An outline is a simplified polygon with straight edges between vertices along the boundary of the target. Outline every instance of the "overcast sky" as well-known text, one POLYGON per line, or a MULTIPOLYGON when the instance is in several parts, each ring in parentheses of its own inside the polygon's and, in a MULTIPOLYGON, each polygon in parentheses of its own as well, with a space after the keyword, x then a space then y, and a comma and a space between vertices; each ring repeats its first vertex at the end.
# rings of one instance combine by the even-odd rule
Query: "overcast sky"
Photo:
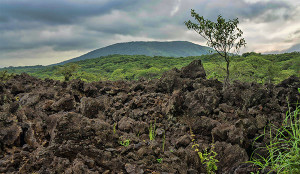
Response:
POLYGON ((137 41, 169 41, 182 40, 204 45, 207 43, 200 36, 186 28, 183 22, 191 19, 190 9, 194 9, 199 14, 210 20, 215 20, 219 14, 228 19, 239 18, 239 28, 243 30, 247 46, 242 52, 254 51, 262 53, 290 49, 297 49, 300 44, 300 0, 294 0, 174 0, 47 0, 0 0, 0 67, 9 66, 38 65, 46 65, 56 63, 79 56, 92 50, 120 42, 137 41))

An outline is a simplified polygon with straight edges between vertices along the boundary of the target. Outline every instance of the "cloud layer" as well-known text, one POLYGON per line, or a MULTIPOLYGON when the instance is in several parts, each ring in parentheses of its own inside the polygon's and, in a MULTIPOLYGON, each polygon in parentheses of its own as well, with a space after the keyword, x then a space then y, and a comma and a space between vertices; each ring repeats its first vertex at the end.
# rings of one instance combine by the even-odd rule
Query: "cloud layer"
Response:
POLYGON ((79 56, 91 50, 119 42, 146 40, 158 40, 162 41, 169 40, 185 40, 204 45, 206 42, 199 36, 185 27, 184 22, 190 19, 190 9, 195 9, 195 11, 206 18, 213 20, 220 14, 228 19, 239 18, 240 22, 240 27, 244 32, 244 36, 248 45, 242 52, 250 51, 267 52, 287 49, 300 43, 300 2, 296 0, 277 1, 273 0, 171 0, 102 0, 98 1, 90 0, 53 0, 49 1, 31 0, 0 0, 0 66, 11 66, 43 64, 44 65, 55 63, 79 56))

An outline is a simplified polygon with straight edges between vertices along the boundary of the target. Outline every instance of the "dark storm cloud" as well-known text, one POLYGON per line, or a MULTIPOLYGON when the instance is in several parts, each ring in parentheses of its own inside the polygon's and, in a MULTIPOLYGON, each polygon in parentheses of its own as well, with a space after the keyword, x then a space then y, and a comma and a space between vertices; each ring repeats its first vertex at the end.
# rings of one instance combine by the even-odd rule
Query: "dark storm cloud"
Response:
POLYGON ((300 43, 294 45, 288 49, 281 51, 281 53, 290 52, 295 52, 295 51, 299 52, 300 50, 300 43))
POLYGON ((75 51, 90 50, 105 46, 117 42, 145 39, 152 40, 186 40, 193 41, 201 39, 200 37, 195 38, 193 35, 186 34, 187 30, 183 22, 192 19, 190 13, 190 9, 194 9, 202 16, 214 21, 219 14, 228 19, 239 18, 241 23, 253 22, 256 23, 271 23, 275 21, 287 21, 295 18, 296 10, 296 6, 289 2, 293 0, 285 1, 268 1, 260 0, 256 2, 248 2, 252 0, 50 0, 46 1, 42 0, 0 0, 0 60, 8 58, 9 52, 15 53, 21 50, 27 50, 25 53, 29 55, 30 50, 36 50, 40 48, 49 47, 54 51, 51 54, 67 51, 75 51), (2 57, 1 53, 5 53, 6 57, 2 57))
POLYGON ((14 20, 23 21, 38 21, 42 23, 55 24, 66 24, 75 23, 83 17, 105 14, 114 9, 127 8, 134 4, 139 0, 110 0, 90 1, 78 0, 80 1, 62 0, 48 0, 50 1, 38 0, 23 1, 17 0, 5 0, 1 2, 0 11, 0 19, 6 19, 6 21, 14 20))
MULTIPOLYGON (((48 1, 32 0, 28 1, 12 0, 4 0, 0 2, 0 32, 2 33, 0 37, 0 51, 14 51, 20 49, 31 49, 46 46, 50 46, 54 48, 54 50, 66 50, 91 48, 91 44, 95 46, 96 38, 93 33, 81 26, 84 21, 90 17, 108 14, 113 10, 120 9, 130 9, 133 5, 138 4, 137 0, 126 0, 86 1, 88 0, 82 1, 54 0, 48 1), (72 37, 67 37, 58 33, 62 31, 56 28, 62 28, 62 27, 72 26, 72 30, 69 31, 72 37), (45 32, 51 32, 59 34, 53 34, 52 37, 45 37, 45 32)), ((99 30, 97 36, 103 35, 99 30)))
POLYGON ((254 19, 258 20, 262 22, 270 22, 276 20, 278 20, 278 16, 280 18, 288 19, 287 18, 291 17, 291 15, 287 13, 288 11, 292 10, 293 7, 289 4, 286 3, 282 1, 280 2, 276 1, 273 1, 269 2, 258 2, 250 5, 246 3, 247 4, 238 9, 240 13, 242 18, 250 19, 254 19), (271 12, 276 13, 276 11, 281 10, 283 9, 287 11, 286 12, 286 13, 279 15, 272 15, 274 16, 269 15, 265 19, 263 15, 267 12, 271 12))
MULTIPOLYGON (((290 12, 292 12, 292 5, 286 2, 282 1, 272 1, 264 2, 248 3, 242 0, 207 0, 203 1, 199 1, 196 6, 191 5, 195 3, 184 3, 186 10, 192 7, 194 9, 201 15, 211 20, 215 20, 220 13, 223 17, 231 19, 238 17, 240 20, 247 20, 245 19, 256 20, 262 22, 269 22, 275 19, 264 18, 264 14, 269 11, 276 13, 277 10, 285 9, 290 12)), ((290 14, 285 14, 284 17, 290 17, 290 14)))

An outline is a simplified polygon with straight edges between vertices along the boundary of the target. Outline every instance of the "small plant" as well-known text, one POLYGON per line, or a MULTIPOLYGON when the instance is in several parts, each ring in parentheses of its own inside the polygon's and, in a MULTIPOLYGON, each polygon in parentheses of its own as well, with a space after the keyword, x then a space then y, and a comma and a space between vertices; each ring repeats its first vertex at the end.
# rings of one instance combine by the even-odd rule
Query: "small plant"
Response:
MULTIPOLYGON (((203 163, 206 167, 207 173, 210 174, 214 174, 218 169, 216 163, 220 162, 216 159, 217 154, 214 150, 214 144, 211 144, 211 147, 208 153, 207 149, 204 150, 204 153, 201 154, 203 155, 199 155, 202 165, 203 163), (202 156, 202 158, 200 157, 201 156, 202 156)), ((201 153, 200 151, 199 153, 201 153)))
POLYGON ((192 147, 194 150, 198 155, 202 164, 204 165, 208 174, 214 174, 218 169, 216 164, 219 162, 216 158, 217 154, 214 150, 214 146, 213 142, 209 151, 209 153, 206 148, 203 153, 199 151, 199 144, 196 143, 195 136, 193 133, 191 127, 190 130, 190 134, 192 138, 192 143, 193 143, 192 147))
MULTIPOLYGON (((254 151, 251 157, 251 161, 247 162, 252 163, 260 167, 260 169, 270 168, 271 170, 270 172, 274 171, 277 173, 289 173, 293 174, 296 173, 300 173, 300 150, 299 146, 300 142, 300 107, 298 102, 294 111, 287 111, 285 120, 284 120, 283 124, 280 128, 276 128, 274 125, 270 125, 270 133, 268 134, 265 133, 256 138, 257 139, 263 136, 268 136, 270 139, 270 143, 265 146, 261 148, 268 150, 268 156, 264 157, 258 154, 259 158, 253 157, 253 155, 257 153, 254 151)), ((298 89, 300 93, 300 89, 298 88, 298 89)))
POLYGON ((113 128, 113 134, 116 134, 116 127, 117 123, 114 123, 113 128))
POLYGON ((161 164, 163 160, 163 158, 159 158, 158 157, 157 162, 161 164))
POLYGON ((130 143, 130 141, 131 140, 127 139, 123 141, 121 141, 123 140, 119 141, 120 145, 125 146, 123 147, 128 147, 130 143))
POLYGON ((156 119, 154 123, 155 124, 150 123, 149 132, 149 137, 150 141, 154 140, 156 135, 155 130, 156 132, 156 126, 155 128, 156 121, 156 119))
POLYGON ((136 134, 137 137, 140 137, 140 133, 141 134, 139 130, 136 134))

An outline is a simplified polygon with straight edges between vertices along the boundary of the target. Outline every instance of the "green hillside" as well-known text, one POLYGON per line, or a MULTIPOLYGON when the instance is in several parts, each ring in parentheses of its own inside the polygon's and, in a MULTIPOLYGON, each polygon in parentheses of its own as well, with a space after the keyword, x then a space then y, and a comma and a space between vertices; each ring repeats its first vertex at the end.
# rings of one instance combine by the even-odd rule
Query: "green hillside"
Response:
POLYGON ((92 51, 79 57, 75 58, 57 64, 55 65, 60 65, 71 62, 88 59, 111 55, 140 55, 153 56, 176 57, 198 56, 202 55, 209 54, 212 49, 208 47, 199 45, 189 42, 185 41, 181 41, 163 42, 152 41, 144 42, 141 41, 137 42, 133 42, 119 43, 115 44, 92 51))
MULTIPOLYGON (((115 55, 85 60, 63 65, 49 66, 36 66, 26 67, 6 68, 0 69, 1 72, 5 71, 18 74, 24 72, 40 78, 50 78, 58 80, 62 80, 64 79, 63 75, 58 71, 74 64, 78 65, 78 69, 72 78, 78 78, 87 81, 110 80, 137 80, 143 77, 147 79, 158 78, 166 71, 175 67, 179 69, 180 68, 187 65, 192 61, 196 59, 202 59, 208 78, 216 78, 222 81, 225 76, 225 63, 222 58, 215 54, 212 55, 208 55, 184 57, 177 58, 156 56, 152 57, 139 55, 115 55)), ((277 83, 292 75, 300 75, 300 53, 295 52, 293 53, 289 53, 273 55, 263 55, 255 53, 246 53, 241 56, 236 56, 232 58, 230 70, 231 74, 231 80, 254 81, 260 83, 272 82, 277 83)))

